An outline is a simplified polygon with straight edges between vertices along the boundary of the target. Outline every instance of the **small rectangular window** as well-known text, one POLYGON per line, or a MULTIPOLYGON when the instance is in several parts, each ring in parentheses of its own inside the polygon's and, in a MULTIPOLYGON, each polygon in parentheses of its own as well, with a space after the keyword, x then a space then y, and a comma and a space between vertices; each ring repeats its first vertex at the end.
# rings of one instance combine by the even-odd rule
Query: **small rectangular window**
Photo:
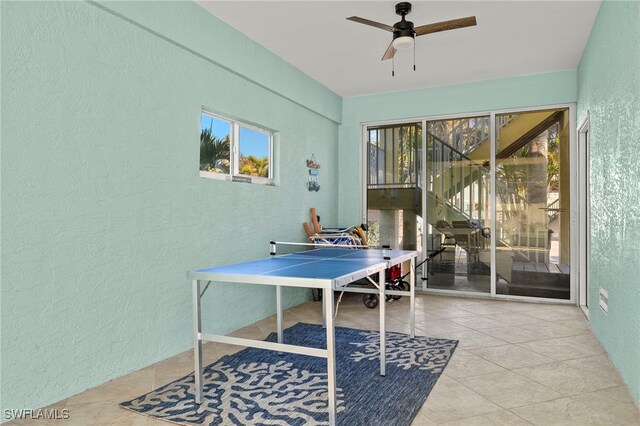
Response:
POLYGON ((273 182, 272 169, 273 135, 270 131, 233 120, 225 118, 203 111, 201 115, 200 160, 200 173, 201 177, 220 178, 236 181, 269 184, 273 182))

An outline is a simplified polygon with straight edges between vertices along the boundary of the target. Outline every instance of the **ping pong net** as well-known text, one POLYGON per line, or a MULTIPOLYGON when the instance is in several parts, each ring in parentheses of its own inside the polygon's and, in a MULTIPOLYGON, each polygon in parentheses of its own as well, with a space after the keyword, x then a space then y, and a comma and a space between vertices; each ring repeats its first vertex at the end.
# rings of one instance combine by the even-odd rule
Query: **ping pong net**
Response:
MULTIPOLYGON (((335 305, 334 318, 338 315, 338 310, 348 283, 370 284, 379 289, 379 282, 378 273, 383 273, 385 277, 397 268, 397 272, 400 272, 400 266, 386 265, 391 259, 392 251, 386 247, 377 249, 366 246, 351 246, 327 244, 281 242, 270 241, 270 254, 272 258, 285 259, 301 262, 312 268, 317 267, 333 269, 340 274, 352 275, 357 281, 349 281, 340 286, 341 291, 335 305), (376 270, 362 274, 363 270, 376 266, 376 270), (384 270, 379 268, 381 263, 385 264, 384 270)), ((320 290, 314 288, 314 301, 320 300, 320 290)))
POLYGON ((378 248, 362 245, 343 245, 329 244, 286 242, 270 241, 270 256, 305 256, 339 260, 360 259, 379 259, 382 261, 386 261, 390 259, 389 255, 390 249, 385 246, 378 248))

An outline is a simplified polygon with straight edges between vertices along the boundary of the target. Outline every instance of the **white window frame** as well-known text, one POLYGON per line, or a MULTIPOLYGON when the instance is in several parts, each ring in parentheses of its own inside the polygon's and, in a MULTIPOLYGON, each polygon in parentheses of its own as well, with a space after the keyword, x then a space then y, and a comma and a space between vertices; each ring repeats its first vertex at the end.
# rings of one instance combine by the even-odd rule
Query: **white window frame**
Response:
POLYGON ((229 173, 220 173, 199 170, 200 177, 204 178, 267 185, 273 185, 274 181, 273 171, 274 137, 274 132, 251 124, 219 115, 206 110, 202 108, 201 114, 207 115, 216 119, 231 123, 231 130, 229 135, 230 145, 229 173), (239 151, 239 139, 240 127, 246 128, 263 134, 267 136, 269 143, 268 156, 269 160, 268 173, 267 177, 252 176, 239 173, 239 162, 240 158, 239 151))

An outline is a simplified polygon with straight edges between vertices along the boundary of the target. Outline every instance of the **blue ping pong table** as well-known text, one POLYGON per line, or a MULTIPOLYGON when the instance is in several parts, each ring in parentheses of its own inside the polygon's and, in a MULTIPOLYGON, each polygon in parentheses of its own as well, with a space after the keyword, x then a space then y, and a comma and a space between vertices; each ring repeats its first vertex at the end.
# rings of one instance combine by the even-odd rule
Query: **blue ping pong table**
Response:
POLYGON ((328 410, 330 426, 336 423, 336 375, 333 292, 340 291, 378 294, 380 302, 380 374, 385 376, 385 295, 401 295, 410 296, 410 323, 411 337, 415 336, 415 274, 414 269, 417 253, 413 251, 367 249, 363 250, 331 247, 322 247, 291 254, 276 255, 276 243, 271 241, 271 256, 264 259, 222 266, 193 270, 187 274, 192 283, 193 310, 194 326, 195 398, 197 405, 203 401, 203 387, 202 342, 209 341, 327 358, 328 410), (210 284, 215 282, 236 283, 276 286, 277 343, 203 333, 201 321, 201 298, 210 284), (326 349, 289 345, 283 341, 283 320, 282 287, 318 288, 323 290, 323 323, 326 329, 327 342, 326 349), (395 291, 385 290, 385 269, 408 261, 410 265, 410 291, 395 291), (351 283, 367 277, 378 288, 346 287, 351 283), (379 276, 377 284, 369 277, 377 272, 379 276), (204 290, 200 287, 206 282, 204 290))

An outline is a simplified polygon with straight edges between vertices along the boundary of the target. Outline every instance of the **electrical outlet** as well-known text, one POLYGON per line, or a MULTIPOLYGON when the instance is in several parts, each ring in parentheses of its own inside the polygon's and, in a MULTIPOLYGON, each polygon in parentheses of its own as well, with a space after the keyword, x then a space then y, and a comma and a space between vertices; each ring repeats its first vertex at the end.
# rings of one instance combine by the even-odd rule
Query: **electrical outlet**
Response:
POLYGON ((599 290, 599 306, 605 314, 608 314, 608 293, 605 289, 601 288, 599 290))

